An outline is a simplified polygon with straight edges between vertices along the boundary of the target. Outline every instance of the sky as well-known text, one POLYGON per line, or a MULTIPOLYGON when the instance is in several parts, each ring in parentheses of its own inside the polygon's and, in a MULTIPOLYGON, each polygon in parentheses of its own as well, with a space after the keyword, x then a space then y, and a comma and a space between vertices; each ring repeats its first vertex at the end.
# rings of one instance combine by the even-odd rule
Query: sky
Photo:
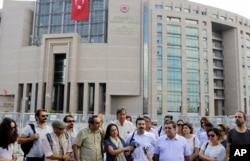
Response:
MULTIPOLYGON (((234 13, 236 13, 242 16, 246 17, 250 19, 250 12, 248 2, 250 1, 246 0, 239 0, 235 1, 231 0, 189 0, 191 1, 199 3, 206 5, 212 6, 218 8, 233 12, 234 13)), ((4 0, 0 0, 0 8, 2 8, 2 1, 4 0)), ((33 1, 31 0, 30 0, 28 1, 33 1)), ((21 1, 23 0, 19 0, 21 1)))

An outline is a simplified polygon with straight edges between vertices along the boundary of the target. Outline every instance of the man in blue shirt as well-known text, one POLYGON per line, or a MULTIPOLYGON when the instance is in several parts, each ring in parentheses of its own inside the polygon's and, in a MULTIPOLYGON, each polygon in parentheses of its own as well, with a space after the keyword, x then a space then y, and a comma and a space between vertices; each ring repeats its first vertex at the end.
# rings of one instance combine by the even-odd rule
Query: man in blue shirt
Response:
POLYGON ((161 136, 157 141, 155 147, 153 160, 156 161, 190 161, 191 152, 185 138, 181 136, 176 134, 176 124, 175 122, 171 120, 172 121, 166 121, 164 124, 164 129, 166 133, 166 135, 161 136))

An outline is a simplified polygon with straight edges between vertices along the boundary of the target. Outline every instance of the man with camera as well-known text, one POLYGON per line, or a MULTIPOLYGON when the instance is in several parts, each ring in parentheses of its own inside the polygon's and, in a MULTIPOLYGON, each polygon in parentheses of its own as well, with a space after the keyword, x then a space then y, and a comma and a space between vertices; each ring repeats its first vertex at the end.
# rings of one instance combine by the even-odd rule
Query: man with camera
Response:
POLYGON ((126 141, 126 144, 129 144, 135 147, 135 149, 132 153, 132 155, 133 161, 144 161, 149 160, 153 157, 154 147, 156 142, 156 138, 150 133, 145 130, 145 119, 140 117, 136 119, 136 126, 137 130, 129 135, 126 141), (149 159, 148 160, 148 155, 150 155, 149 159))

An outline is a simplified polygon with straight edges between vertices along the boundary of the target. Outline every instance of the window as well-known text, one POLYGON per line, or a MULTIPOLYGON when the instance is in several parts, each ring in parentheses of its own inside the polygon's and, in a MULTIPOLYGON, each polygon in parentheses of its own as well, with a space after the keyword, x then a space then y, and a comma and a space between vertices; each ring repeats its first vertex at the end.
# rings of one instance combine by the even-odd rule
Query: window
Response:
POLYGON ((216 14, 212 14, 213 19, 214 18, 218 18, 218 15, 216 14))
POLYGON ((167 63, 167 64, 168 69, 174 68, 181 69, 182 67, 182 63, 180 57, 179 59, 175 58, 174 59, 172 58, 168 58, 167 63))
POLYGON ((176 34, 180 35, 181 33, 181 27, 180 26, 172 25, 168 25, 167 28, 167 33, 170 34, 176 34))
POLYGON ((171 11, 172 10, 172 6, 165 6, 165 9, 171 11))
POLYGON ((157 20, 162 20, 162 15, 157 15, 157 20))
POLYGON ((198 20, 186 19, 185 22, 191 24, 198 24, 198 20))
POLYGON ((187 37, 186 40, 186 46, 189 47, 198 48, 199 46, 199 41, 198 37, 187 37))
POLYGON ((181 12, 179 11, 181 11, 181 7, 175 7, 175 11, 181 12))
POLYGON ((162 24, 158 23, 157 26, 157 32, 158 34, 162 34, 162 24))
POLYGON ((167 54, 168 56, 177 57, 181 57, 181 48, 179 47, 172 46, 168 46, 167 50, 167 54))
POLYGON ((199 14, 199 11, 197 10, 192 10, 192 13, 195 14, 199 14))
POLYGON ((204 11, 202 11, 201 13, 202 15, 206 15, 208 14, 204 11))
POLYGON ((168 75, 167 73, 168 80, 182 80, 182 74, 180 70, 168 70, 168 75))
POLYGON ((189 58, 198 59, 199 57, 199 50, 196 48, 187 48, 186 53, 186 57, 189 58))
POLYGON ((93 0, 91 1, 91 5, 89 9, 89 17, 92 17, 87 20, 82 20, 77 22, 70 20, 71 1, 41 1, 41 0, 36 3, 35 19, 38 21, 35 21, 35 27, 31 43, 33 45, 39 45, 43 34, 66 33, 78 32, 81 36, 82 42, 91 43, 107 43, 107 10, 106 6, 107 1, 93 0))
POLYGON ((176 22, 181 22, 181 19, 176 17, 169 17, 168 15, 167 20, 167 21, 176 22))
POLYGON ((169 35, 167 38, 167 44, 170 45, 181 46, 181 37, 178 35, 169 35))
POLYGON ((200 77, 199 72, 189 72, 188 70, 187 75, 187 80, 190 81, 199 81, 200 79, 200 77))
POLYGON ((184 7, 183 12, 188 13, 190 13, 190 9, 186 8, 185 9, 184 7))
POLYGON ((181 82, 168 82, 167 88, 169 92, 170 91, 175 92, 173 91, 177 92, 181 92, 182 90, 182 86, 181 82))
POLYGON ((199 70, 199 62, 197 61, 189 61, 191 60, 187 61, 187 69, 199 70))
POLYGON ((194 28, 186 27, 186 35, 191 36, 198 37, 199 35, 199 30, 196 28, 194 28))
POLYGON ((163 9, 163 6, 161 5, 155 5, 155 9, 163 9))

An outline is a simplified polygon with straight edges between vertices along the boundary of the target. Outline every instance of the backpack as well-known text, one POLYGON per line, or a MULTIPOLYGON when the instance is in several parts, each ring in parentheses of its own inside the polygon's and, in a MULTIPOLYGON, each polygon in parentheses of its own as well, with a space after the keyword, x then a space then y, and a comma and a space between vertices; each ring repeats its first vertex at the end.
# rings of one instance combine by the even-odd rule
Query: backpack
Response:
MULTIPOLYGON (((21 148, 24 153, 24 159, 26 156, 30 151, 33 145, 34 141, 31 141, 21 144, 21 148)), ((34 124, 29 124, 29 125, 33 131, 35 135, 35 133, 36 133, 34 124)))

